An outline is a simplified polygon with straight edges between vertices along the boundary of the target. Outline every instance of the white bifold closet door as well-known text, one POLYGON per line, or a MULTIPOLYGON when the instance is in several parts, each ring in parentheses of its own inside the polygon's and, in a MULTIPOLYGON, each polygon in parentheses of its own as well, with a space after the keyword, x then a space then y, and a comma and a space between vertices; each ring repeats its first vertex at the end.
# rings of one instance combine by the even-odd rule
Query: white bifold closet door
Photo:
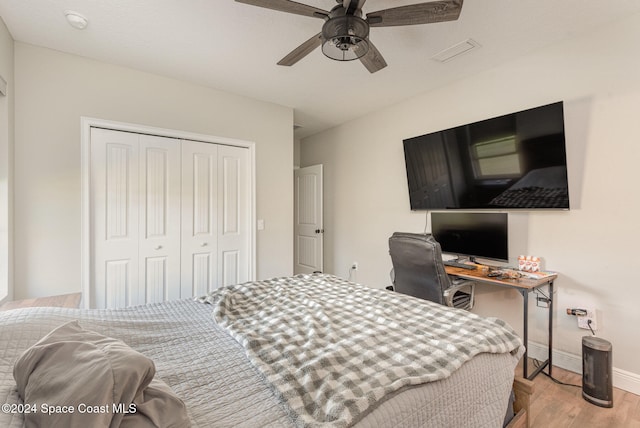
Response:
POLYGON ((92 268, 91 307, 113 308, 185 298, 206 293, 222 285, 248 280, 249 221, 248 210, 248 151, 242 148, 102 129, 91 128, 91 183, 90 190, 92 225, 92 268))
POLYGON ((224 145, 207 144, 190 141, 182 141, 183 182, 182 198, 182 296, 202 295, 218 287, 247 281, 249 277, 248 233, 249 221, 248 191, 249 187, 248 175, 248 150, 224 145))

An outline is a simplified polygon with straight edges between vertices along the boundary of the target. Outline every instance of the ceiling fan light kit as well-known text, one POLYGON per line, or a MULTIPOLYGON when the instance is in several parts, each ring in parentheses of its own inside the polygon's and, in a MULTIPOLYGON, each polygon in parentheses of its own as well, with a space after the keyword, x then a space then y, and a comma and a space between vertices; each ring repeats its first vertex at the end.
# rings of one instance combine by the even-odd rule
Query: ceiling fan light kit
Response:
POLYGON ((367 40, 369 33, 369 27, 365 20, 357 16, 343 15, 326 21, 322 29, 322 37, 323 41, 322 48, 324 55, 332 59, 340 61, 349 61, 358 59, 367 54, 369 50, 369 44, 367 40))
POLYGON ((369 27, 385 27, 424 24, 457 20, 461 11, 463 0, 441 0, 396 7, 366 14, 366 18, 362 18, 363 14, 362 9, 367 0, 336 0, 337 4, 330 12, 290 0, 235 0, 241 3, 325 20, 322 31, 303 43, 278 62, 278 65, 292 66, 321 45, 324 56, 339 61, 348 61, 359 59, 370 73, 375 73, 388 65, 378 50, 369 38, 369 27))

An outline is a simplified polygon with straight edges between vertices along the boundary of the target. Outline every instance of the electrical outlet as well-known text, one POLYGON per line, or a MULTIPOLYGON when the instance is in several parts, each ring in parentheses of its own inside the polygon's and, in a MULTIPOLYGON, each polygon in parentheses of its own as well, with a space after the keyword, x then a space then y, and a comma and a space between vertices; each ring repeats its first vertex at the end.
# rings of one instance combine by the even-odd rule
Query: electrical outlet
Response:
POLYGON ((353 262, 351 266, 351 270, 356 271, 358 270, 358 262, 353 262))
POLYGON ((581 315, 577 316, 578 322, 578 327, 584 329, 590 330, 591 329, 595 331, 597 329, 596 314, 594 309, 586 308, 587 314, 585 315, 581 315), (589 320, 591 320, 591 324, 589 326, 589 320))

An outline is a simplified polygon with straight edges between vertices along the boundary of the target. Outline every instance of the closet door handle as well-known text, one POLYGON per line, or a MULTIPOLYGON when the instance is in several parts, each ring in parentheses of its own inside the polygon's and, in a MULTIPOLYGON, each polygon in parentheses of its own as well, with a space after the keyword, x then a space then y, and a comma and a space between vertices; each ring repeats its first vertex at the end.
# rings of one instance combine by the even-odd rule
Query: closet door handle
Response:
POLYGON ((161 245, 157 245, 155 248, 155 250, 159 250, 163 248, 162 247, 161 245))
POLYGON ((205 247, 209 244, 206 242, 202 242, 200 246, 203 247, 205 247))

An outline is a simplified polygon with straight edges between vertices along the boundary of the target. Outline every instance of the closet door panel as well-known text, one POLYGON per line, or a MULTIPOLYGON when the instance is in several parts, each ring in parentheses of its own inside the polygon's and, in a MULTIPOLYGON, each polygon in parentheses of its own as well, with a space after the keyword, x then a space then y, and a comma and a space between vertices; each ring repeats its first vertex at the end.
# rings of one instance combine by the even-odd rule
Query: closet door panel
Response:
POLYGON ((91 185, 93 222, 92 237, 93 292, 90 306, 99 308, 127 306, 137 299, 138 292, 137 281, 138 272, 139 198, 138 139, 137 135, 101 129, 92 128, 90 152, 91 160, 91 185))
POLYGON ((122 260, 109 260, 104 263, 104 291, 96 295, 96 307, 103 308, 112 308, 125 307, 130 305, 131 297, 136 291, 134 274, 137 267, 137 263, 132 263, 132 259, 124 259, 122 260))
POLYGON ((223 251, 221 255, 222 263, 222 274, 221 285, 229 285, 247 281, 243 277, 242 269, 240 267, 241 259, 242 255, 240 251, 234 250, 223 251))
POLYGON ((218 203, 218 146, 213 144, 201 143, 190 141, 182 141, 182 261, 181 284, 181 297, 185 298, 205 294, 217 288, 217 267, 218 203))
POLYGON ((248 240, 250 223, 249 212, 249 194, 248 165, 249 161, 248 150, 244 148, 228 146, 220 146, 218 152, 219 186, 219 212, 218 261, 220 269, 218 276, 218 282, 221 286, 244 282, 249 280, 249 249, 248 240))
POLYGON ((140 192, 142 200, 140 206, 140 234, 139 245, 140 257, 139 292, 131 304, 144 304, 180 298, 180 247, 181 233, 180 229, 181 215, 181 183, 180 141, 171 138, 143 135, 139 136, 140 163, 140 192))
POLYGON ((144 273, 145 295, 141 297, 145 303, 157 303, 172 299, 176 299, 179 297, 171 297, 170 288, 173 285, 180 287, 175 281, 171 284, 169 279, 171 266, 171 261, 169 257, 163 256, 159 257, 145 257, 144 273))

